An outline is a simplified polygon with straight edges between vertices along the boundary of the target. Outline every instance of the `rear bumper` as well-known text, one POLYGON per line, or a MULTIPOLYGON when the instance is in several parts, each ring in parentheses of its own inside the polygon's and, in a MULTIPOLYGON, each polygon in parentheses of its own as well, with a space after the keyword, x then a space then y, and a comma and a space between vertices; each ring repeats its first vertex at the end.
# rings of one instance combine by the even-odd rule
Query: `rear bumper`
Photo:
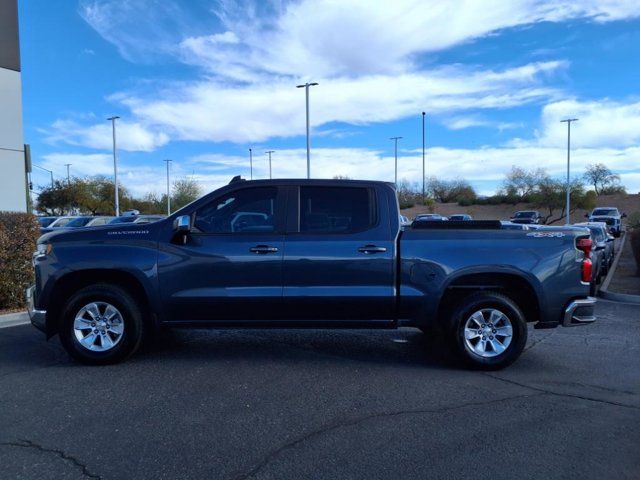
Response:
POLYGON ((35 286, 30 286, 32 287, 27 288, 25 293, 28 313, 31 323, 37 328, 42 331, 46 333, 46 310, 37 310, 35 307, 35 286))
POLYGON ((597 300, 593 297, 589 297, 582 299, 576 299, 569 303, 564 312, 562 322, 562 326, 567 327, 583 325, 589 324, 595 322, 596 319, 594 310, 597 300))

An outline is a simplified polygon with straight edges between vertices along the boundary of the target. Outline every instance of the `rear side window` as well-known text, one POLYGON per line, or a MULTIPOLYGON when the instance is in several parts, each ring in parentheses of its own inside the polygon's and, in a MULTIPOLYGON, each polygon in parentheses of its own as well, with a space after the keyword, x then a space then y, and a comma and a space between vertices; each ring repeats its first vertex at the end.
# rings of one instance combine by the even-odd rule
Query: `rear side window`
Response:
POLYGON ((372 228, 376 222, 376 213, 373 193, 369 188, 355 187, 300 187, 300 233, 328 233, 343 234, 359 232, 372 228))
POLYGON ((262 233, 275 231, 275 208, 278 189, 274 187, 259 187, 257 188, 247 188, 231 192, 216 199, 197 210, 194 224, 197 229, 205 233, 262 233))

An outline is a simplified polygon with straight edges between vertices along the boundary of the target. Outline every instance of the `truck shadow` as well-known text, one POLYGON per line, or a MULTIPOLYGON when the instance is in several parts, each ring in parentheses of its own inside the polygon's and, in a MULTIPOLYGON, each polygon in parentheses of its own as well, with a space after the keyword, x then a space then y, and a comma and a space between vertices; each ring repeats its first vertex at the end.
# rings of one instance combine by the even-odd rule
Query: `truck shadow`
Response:
POLYGON ((135 357, 141 361, 155 361, 165 358, 174 358, 184 361, 209 362, 239 359, 260 362, 265 360, 287 362, 349 361, 388 364, 420 365, 444 369, 458 369, 463 367, 447 346, 446 339, 440 336, 428 336, 416 329, 405 328, 400 330, 285 330, 277 329, 257 330, 168 330, 161 333, 151 342, 144 346, 135 357))

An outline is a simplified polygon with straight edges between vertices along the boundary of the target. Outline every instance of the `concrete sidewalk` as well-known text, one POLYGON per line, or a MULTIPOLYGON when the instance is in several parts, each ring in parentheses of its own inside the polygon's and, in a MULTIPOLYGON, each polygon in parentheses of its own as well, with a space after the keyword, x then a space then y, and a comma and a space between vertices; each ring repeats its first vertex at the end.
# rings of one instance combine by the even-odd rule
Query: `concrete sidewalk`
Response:
POLYGON ((0 329, 5 328, 26 324, 30 323, 29 317, 26 311, 22 312, 11 313, 0 315, 0 329))

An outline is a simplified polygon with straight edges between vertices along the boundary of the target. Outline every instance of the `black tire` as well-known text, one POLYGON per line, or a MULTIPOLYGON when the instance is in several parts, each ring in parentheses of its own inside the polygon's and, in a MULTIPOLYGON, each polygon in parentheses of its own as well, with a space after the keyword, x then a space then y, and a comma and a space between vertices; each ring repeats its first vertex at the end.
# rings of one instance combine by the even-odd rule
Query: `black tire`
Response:
POLYGON ((121 288, 110 284, 96 284, 85 287, 74 294, 67 302, 62 311, 59 333, 62 344, 70 356, 84 364, 97 365, 103 365, 121 362, 133 354, 140 346, 143 336, 144 327, 142 314, 138 303, 128 292, 121 288), (93 302, 103 302, 112 305, 120 312, 124 326, 121 337, 117 343, 110 349, 106 351, 92 351, 82 345, 75 335, 74 322, 76 316, 82 308, 93 302))
POLYGON ((453 312, 451 318, 451 329, 454 351, 469 368, 484 370, 499 370, 511 364, 520 356, 527 342, 527 325, 525 317, 516 303, 507 296, 498 293, 486 291, 474 293, 467 296, 453 312), (497 310, 505 315, 511 324, 512 330, 511 341, 503 352, 494 356, 483 357, 473 352, 469 347, 465 339, 465 324, 474 313, 488 309, 497 310))

